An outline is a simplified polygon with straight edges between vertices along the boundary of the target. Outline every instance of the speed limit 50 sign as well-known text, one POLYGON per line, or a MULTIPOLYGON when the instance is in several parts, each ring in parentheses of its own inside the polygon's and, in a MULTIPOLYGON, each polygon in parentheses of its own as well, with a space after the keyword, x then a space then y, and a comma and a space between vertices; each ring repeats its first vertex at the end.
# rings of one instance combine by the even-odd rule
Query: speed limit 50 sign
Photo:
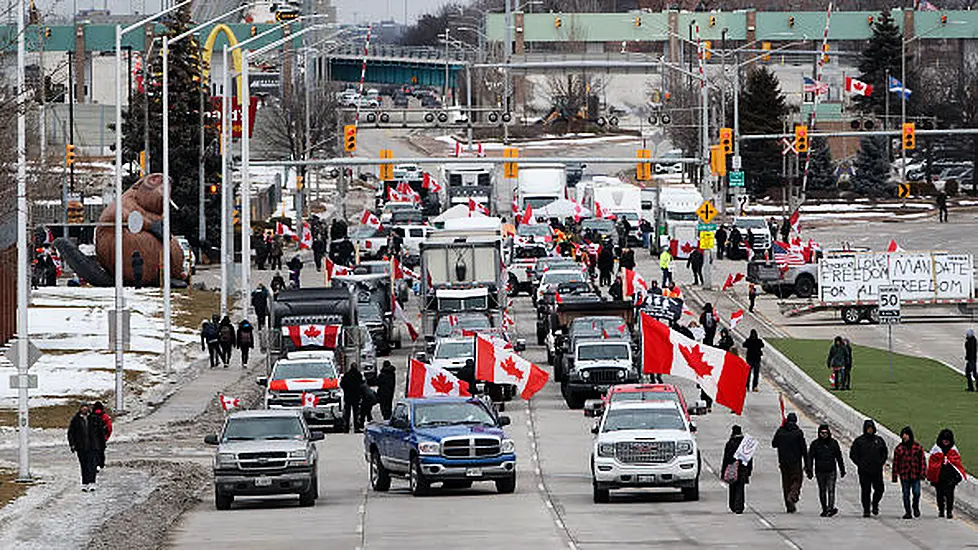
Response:
POLYGON ((878 290, 878 311, 881 323, 900 323, 901 313, 900 286, 880 286, 878 290))

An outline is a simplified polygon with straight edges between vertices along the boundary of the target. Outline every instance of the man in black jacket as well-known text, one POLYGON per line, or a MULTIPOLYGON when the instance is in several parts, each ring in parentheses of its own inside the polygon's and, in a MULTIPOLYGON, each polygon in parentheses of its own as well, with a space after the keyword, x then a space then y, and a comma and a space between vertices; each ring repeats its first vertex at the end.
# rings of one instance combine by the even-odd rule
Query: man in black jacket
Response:
POLYGON ((778 450, 778 460, 781 473, 783 494, 786 510, 789 514, 796 512, 801 490, 804 461, 807 470, 811 467, 807 464, 808 456, 803 431, 797 426, 797 416, 792 412, 787 415, 785 423, 777 430, 772 441, 772 446, 778 450))
POLYGON ((352 426, 357 434, 362 432, 362 427, 360 413, 360 405, 362 393, 361 387, 363 383, 363 378, 355 363, 352 363, 348 371, 341 377, 340 386, 343 392, 344 406, 344 428, 348 433, 352 426))
POLYGON ((846 474, 845 465, 838 442, 832 436, 828 424, 821 424, 818 429, 818 437, 812 441, 809 447, 806 471, 808 479, 813 479, 813 470, 818 486, 820 503, 822 508, 821 517, 830 517, 837 514, 838 510, 835 506, 835 492, 837 473, 844 478, 846 474))
POLYGON ((95 490, 97 467, 100 455, 105 450, 106 434, 105 425, 100 416, 92 413, 88 404, 82 404, 70 422, 67 433, 68 440, 71 451, 77 455, 80 464, 82 480, 82 490, 87 492, 95 490))
POLYGON ((870 517, 870 512, 874 515, 879 515, 879 505, 884 491, 883 468, 888 456, 887 448, 884 440, 877 434, 875 424, 872 420, 866 419, 864 423, 863 434, 855 439, 850 450, 850 459, 856 464, 861 488, 861 500, 863 508, 863 517, 870 517))
POLYGON ((966 366, 965 373, 967 381, 967 391, 971 392, 975 391, 975 383, 978 378, 978 372, 976 372, 976 359, 978 359, 978 341, 973 330, 968 328, 965 341, 965 358, 966 366))
POLYGON ((394 396, 396 381, 396 372, 395 368, 390 361, 385 360, 381 369, 376 378, 375 383, 377 387, 376 392, 382 416, 384 420, 389 420, 392 413, 392 404, 394 396))

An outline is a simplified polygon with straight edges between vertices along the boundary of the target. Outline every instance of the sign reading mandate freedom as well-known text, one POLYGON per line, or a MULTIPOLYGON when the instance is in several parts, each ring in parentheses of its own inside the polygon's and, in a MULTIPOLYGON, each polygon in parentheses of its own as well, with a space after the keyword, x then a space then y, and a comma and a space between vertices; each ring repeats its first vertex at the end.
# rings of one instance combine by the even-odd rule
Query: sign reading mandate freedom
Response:
POLYGON ((878 300, 878 290, 880 286, 895 285, 899 287, 901 300, 934 300, 965 299, 973 297, 973 257, 969 254, 958 254, 939 252, 921 252, 887 253, 879 252, 830 255, 821 259, 818 266, 819 299, 824 302, 874 302, 878 300))

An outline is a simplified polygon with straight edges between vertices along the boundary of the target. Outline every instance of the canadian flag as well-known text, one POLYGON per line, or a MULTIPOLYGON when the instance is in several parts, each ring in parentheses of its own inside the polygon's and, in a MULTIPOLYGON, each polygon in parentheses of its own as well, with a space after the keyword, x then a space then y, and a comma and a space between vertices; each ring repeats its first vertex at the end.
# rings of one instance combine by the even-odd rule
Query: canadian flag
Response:
POLYGON ((432 175, 427 172, 423 172, 423 177, 422 188, 427 189, 433 193, 437 193, 441 191, 441 187, 434 178, 432 175))
POLYGON ((476 369, 476 379, 497 384, 514 384, 523 399, 529 399, 547 384, 549 376, 544 370, 513 352, 481 336, 477 336, 475 357, 476 369))
POLYGON ((647 292, 648 288, 647 283, 637 271, 624 268, 622 269, 623 277, 623 295, 627 297, 628 296, 638 295, 647 292))
POLYGON ((360 217, 360 224, 371 227, 378 230, 381 228, 381 220, 374 214, 368 210, 364 209, 360 217))
POLYGON ((469 198, 468 203, 469 215, 471 216, 477 212, 482 215, 487 216, 491 215, 488 208, 474 200, 473 198, 469 198))
POLYGON ((739 309, 731 314, 729 322, 730 330, 734 329, 744 317, 744 313, 743 309, 739 309))
POLYGON ((519 209, 518 202, 514 199, 512 203, 512 213, 515 215, 519 214, 519 209))
POLYGON ((742 358, 719 349, 703 345, 673 330, 643 312, 641 318, 641 326, 643 350, 643 372, 647 374, 668 374, 688 379, 697 383, 703 391, 718 403, 727 407, 737 414, 741 414, 745 400, 749 367, 742 358))
POLYGON ((727 290, 733 287, 737 283, 744 279, 744 274, 740 273, 734 274, 728 274, 727 278, 722 286, 721 290, 727 290))
POLYGON ((416 272, 404 266, 401 266, 401 271, 405 277, 414 280, 420 280, 420 275, 416 272))
POLYGON ((275 379, 269 381, 268 389, 275 391, 301 391, 331 389, 335 389, 339 387, 339 380, 334 378, 296 378, 294 379, 275 379))
POLYGON ((459 379, 448 370, 421 362, 412 357, 409 364, 408 383, 406 398, 418 398, 438 396, 470 396, 469 386, 467 382, 459 379))
POLYGON ((335 263, 327 257, 325 259, 325 276, 327 283, 335 276, 339 276, 348 275, 352 272, 352 268, 335 264, 335 263))
POLYGON ((870 96, 873 90, 873 86, 856 79, 849 77, 845 77, 845 91, 853 95, 870 96))
POLYGON ((388 188, 388 201, 393 202, 410 202, 410 197, 405 197, 400 194, 395 188, 388 188))
POLYGON ((578 203, 574 201, 574 214, 575 222, 579 222, 583 216, 583 212, 584 210, 582 206, 578 203))
POLYGON ((456 140, 454 143, 454 151, 453 153, 455 157, 460 157, 462 152, 462 146, 460 142, 456 140))
POLYGON ((391 274, 393 279, 396 280, 405 279, 405 274, 400 262, 396 257, 391 257, 391 274))
POLYGON ((228 411, 232 409, 240 407, 240 399, 228 396, 223 395, 219 395, 221 406, 224 411, 228 411))
POLYGON ((416 341, 419 335, 415 327, 410 323, 406 314, 395 297, 392 297, 392 309, 394 318, 403 322, 408 330, 410 338, 414 341, 416 341))
POLYGON ((292 229, 287 225, 281 222, 276 222, 276 230, 275 234, 281 236, 285 236, 295 240, 298 238, 292 229))
POLYGON ((791 230, 796 233, 800 233, 800 209, 796 209, 793 214, 789 218, 789 223, 791 230))
POLYGON ((303 408, 311 408, 315 407, 318 403, 320 398, 316 395, 308 392, 303 392, 301 396, 301 402, 303 408))
POLYGON ((300 249, 311 249, 312 244, 313 240, 311 229, 309 223, 303 223, 301 233, 301 237, 299 241, 299 245, 300 249))
POLYGON ((892 253, 901 252, 904 250, 896 243, 895 239, 891 239, 887 247, 887 252, 892 253))
POLYGON ((404 201, 416 202, 420 202, 421 199, 419 194, 406 182, 403 181, 397 184, 397 193, 401 196, 404 201))
POLYGON ((528 204, 520 220, 520 224, 527 225, 535 224, 535 220, 533 216, 533 212, 532 205, 528 204))
POLYGON ((482 142, 478 142, 477 145, 476 155, 479 157, 483 157, 486 155, 485 154, 482 142))
POLYGON ((555 291, 555 295, 554 300, 556 304, 563 304, 563 299, 559 291, 555 291))
POLYGON ((310 346, 316 346, 334 349, 337 347, 337 343, 341 328, 341 325, 294 325, 282 328, 287 333, 295 346, 299 348, 310 346))

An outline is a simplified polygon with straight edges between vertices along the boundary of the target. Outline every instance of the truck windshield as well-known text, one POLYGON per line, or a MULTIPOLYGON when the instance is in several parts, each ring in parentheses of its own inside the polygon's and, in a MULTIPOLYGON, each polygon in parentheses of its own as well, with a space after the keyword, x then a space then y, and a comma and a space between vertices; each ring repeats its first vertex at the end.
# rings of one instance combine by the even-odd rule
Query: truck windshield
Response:
POLYGON ((570 330, 571 334, 580 335, 597 335, 605 333, 609 336, 617 337, 629 335, 628 327, 621 317, 608 317, 606 318, 591 318, 575 319, 572 323, 570 330))
POLYGON ((677 409, 634 408, 636 409, 611 409, 605 415, 602 432, 610 432, 624 430, 685 430, 686 426, 677 409))
POLYGON ((483 315, 457 315, 452 319, 453 316, 444 316, 439 319, 436 331, 436 336, 443 337, 451 335, 453 331, 470 330, 486 330, 492 328, 488 317, 483 315))
POLYGON ((476 296, 464 298, 454 298, 438 297, 438 309, 442 311, 457 312, 475 310, 484 310, 488 308, 487 296, 476 296))
POLYGON ((435 351, 435 359, 442 359, 469 358, 474 357, 474 340, 470 339, 466 341, 458 341, 454 342, 444 341, 439 342, 435 351))
POLYGON ((602 344, 582 345, 578 347, 577 358, 578 361, 608 360, 628 360, 630 357, 630 350, 629 345, 624 343, 619 344, 600 343, 602 344))
POLYGON ((685 212, 667 211, 666 216, 668 220, 675 221, 697 221, 697 214, 694 212, 685 212))
POLYGON ((524 200, 524 208, 528 205, 532 207, 535 211, 546 206, 557 200, 557 197, 526 197, 524 200))
POLYGON ((551 271, 546 273, 545 273, 541 281, 541 284, 546 285, 551 285, 556 286, 563 283, 580 282, 586 282, 582 273, 580 272, 555 272, 551 271))
POLYGON ((616 225, 611 220, 601 219, 590 219, 584 221, 582 224, 582 230, 587 230, 589 229, 599 233, 610 233, 614 231, 616 225))
POLYGON ((289 439, 304 439, 304 432, 299 418, 291 416, 283 416, 279 417, 245 417, 228 419, 223 436, 223 441, 250 440, 289 439))
POLYGON ((623 401, 668 401, 680 403, 678 393, 674 392, 652 391, 620 391, 616 392, 611 392, 611 403, 623 401))
POLYGON ((536 259, 549 256, 547 250, 543 247, 519 247, 514 249, 513 254, 513 258, 518 260, 521 259, 536 259))
POLYGON ((361 320, 370 321, 377 321, 381 319, 381 313, 377 304, 373 302, 358 302, 358 314, 361 320))
POLYGON ((550 235, 551 231, 550 226, 543 224, 521 224, 517 229, 517 235, 522 236, 545 236, 550 235))
POLYGON ((318 362, 309 361, 307 362, 298 362, 280 363, 275 366, 271 377, 273 380, 296 379, 333 379, 337 378, 337 374, 334 365, 330 363, 317 361, 318 362))
POLYGON ((488 411, 477 403, 469 402, 447 402, 443 403, 426 403, 414 405, 414 425, 418 427, 460 424, 477 424, 489 426, 496 426, 496 421, 488 411))

